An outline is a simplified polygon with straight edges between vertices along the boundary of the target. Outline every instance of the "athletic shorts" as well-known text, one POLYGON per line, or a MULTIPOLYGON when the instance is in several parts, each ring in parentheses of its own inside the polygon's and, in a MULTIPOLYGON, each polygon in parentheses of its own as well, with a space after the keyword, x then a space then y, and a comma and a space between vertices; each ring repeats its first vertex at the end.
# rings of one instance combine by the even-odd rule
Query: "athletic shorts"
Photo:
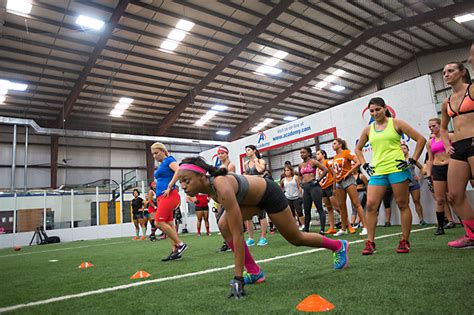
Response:
POLYGON ((266 188, 263 196, 260 201, 257 205, 260 209, 264 210, 269 214, 277 213, 285 210, 288 206, 288 202, 283 192, 278 184, 271 180, 265 178, 266 184, 266 188))
POLYGON ((415 184, 409 185, 409 190, 410 192, 415 190, 419 190, 421 188, 420 184, 416 181, 413 183, 415 184))
POLYGON ((143 213, 143 218, 148 219, 150 216, 149 212, 147 211, 149 210, 144 210, 143 213))
POLYGON ((451 158, 456 160, 465 161, 467 162, 468 158, 474 156, 474 137, 453 142, 452 145, 454 148, 455 153, 451 155, 451 158))
POLYGON ((143 211, 132 211, 132 216, 133 220, 143 219, 144 218, 143 211))
POLYGON ((389 186, 393 184, 402 183, 406 181, 411 181, 412 179, 411 172, 407 169, 405 169, 405 170, 388 174, 380 175, 372 175, 369 180, 369 186, 389 186))
POLYGON ((167 197, 165 197, 162 195, 157 198, 157 204, 155 220, 157 222, 173 222, 173 214, 174 210, 179 206, 180 202, 180 197, 177 189, 172 189, 167 197))
POLYGON ((337 189, 341 189, 345 190, 352 185, 356 185, 356 180, 351 174, 347 179, 343 179, 342 181, 336 183, 336 187, 337 189))
POLYGON ((330 185, 330 186, 322 190, 322 197, 326 197, 328 198, 332 196, 333 196, 334 192, 333 191, 333 185, 330 185))
POLYGON ((435 181, 442 181, 447 182, 448 166, 448 164, 444 165, 433 165, 432 168, 432 180, 435 181))
POLYGON ((196 205, 195 210, 196 211, 209 211, 209 207, 197 207, 196 205))

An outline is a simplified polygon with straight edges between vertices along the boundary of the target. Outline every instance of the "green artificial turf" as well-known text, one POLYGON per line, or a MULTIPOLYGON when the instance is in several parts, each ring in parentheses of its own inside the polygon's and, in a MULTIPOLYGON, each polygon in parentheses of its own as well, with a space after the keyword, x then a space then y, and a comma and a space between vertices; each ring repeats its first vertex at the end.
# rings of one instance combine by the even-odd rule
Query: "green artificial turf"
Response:
MULTIPOLYGON (((455 250, 447 248, 446 243, 462 234, 461 228, 447 230, 447 235, 435 237, 433 229, 412 233, 412 251, 408 254, 398 254, 394 251, 401 236, 392 236, 376 240, 377 252, 374 256, 362 256, 363 242, 352 243, 350 247, 350 268, 342 271, 332 270, 331 254, 327 250, 261 263, 267 278, 266 283, 246 286, 247 297, 240 300, 227 299, 229 288, 228 284, 233 276, 233 269, 143 285, 125 289, 19 309, 13 313, 58 314, 152 313, 157 314, 254 314, 271 313, 276 314, 299 313, 295 308, 300 301, 312 294, 318 294, 335 304, 335 313, 354 314, 444 314, 448 313, 472 314, 471 291, 474 281, 474 250, 455 250)), ((182 260, 164 263, 159 260, 171 252, 168 241, 134 241, 124 238, 27 247, 18 252, 8 249, 0 250, 1 281, 0 308, 62 296, 133 283, 141 280, 130 280, 130 276, 138 270, 144 270, 151 274, 150 279, 155 279, 233 265, 232 253, 215 253, 223 242, 219 235, 197 237, 193 235, 186 235, 182 238, 189 246, 182 260), (80 262, 92 262, 94 267, 87 269, 78 269, 80 262)), ((257 260, 309 250, 305 247, 296 248, 289 244, 278 234, 268 236, 269 245, 265 247, 254 246, 250 250, 257 260)), ((400 232, 400 226, 377 229, 378 236, 400 232)), ((360 240, 361 236, 351 235, 346 237, 350 242, 360 240)))

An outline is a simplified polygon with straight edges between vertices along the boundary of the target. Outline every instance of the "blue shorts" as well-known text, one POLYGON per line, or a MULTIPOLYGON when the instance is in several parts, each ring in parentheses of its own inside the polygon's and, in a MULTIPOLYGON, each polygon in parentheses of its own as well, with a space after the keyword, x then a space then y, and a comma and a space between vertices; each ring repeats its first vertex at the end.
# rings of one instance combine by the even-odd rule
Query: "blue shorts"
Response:
POLYGON ((401 183, 407 181, 411 181, 412 179, 411 172, 407 169, 402 171, 388 174, 380 175, 374 175, 370 177, 369 182, 369 186, 390 186, 393 184, 401 183))

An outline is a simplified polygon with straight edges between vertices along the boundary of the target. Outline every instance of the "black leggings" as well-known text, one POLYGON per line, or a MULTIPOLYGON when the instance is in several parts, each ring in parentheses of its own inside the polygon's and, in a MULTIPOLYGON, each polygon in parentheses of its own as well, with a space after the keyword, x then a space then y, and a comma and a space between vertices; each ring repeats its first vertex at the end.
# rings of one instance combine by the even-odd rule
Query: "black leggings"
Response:
POLYGON ((302 217, 303 216, 302 207, 302 202, 301 198, 300 198, 292 200, 288 199, 287 200, 293 215, 294 216, 302 217))
POLYGON ((311 213, 312 203, 314 202, 320 217, 321 226, 321 230, 325 231, 325 226, 326 216, 322 204, 322 189, 319 184, 317 184, 311 182, 303 184, 303 206, 305 217, 305 224, 304 231, 308 233, 311 219, 311 213))

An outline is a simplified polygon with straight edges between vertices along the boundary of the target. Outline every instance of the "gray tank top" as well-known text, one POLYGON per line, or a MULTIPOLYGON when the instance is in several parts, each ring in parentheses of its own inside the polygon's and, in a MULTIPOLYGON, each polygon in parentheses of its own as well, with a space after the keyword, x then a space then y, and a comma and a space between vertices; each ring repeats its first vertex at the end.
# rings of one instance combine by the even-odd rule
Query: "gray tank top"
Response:
MULTIPOLYGON (((249 184, 247 179, 242 175, 237 174, 233 173, 228 173, 228 175, 232 175, 236 180, 238 184, 238 189, 236 193, 236 199, 239 204, 242 202, 247 195, 249 188, 249 184)), ((217 194, 214 185, 215 176, 210 176, 209 179, 211 187, 211 193, 217 196, 217 194)))
POLYGON ((284 179, 283 177, 283 182, 285 193, 285 197, 290 200, 295 200, 299 198, 300 196, 300 192, 299 192, 296 180, 294 177, 289 181, 288 181, 286 177, 284 179))

